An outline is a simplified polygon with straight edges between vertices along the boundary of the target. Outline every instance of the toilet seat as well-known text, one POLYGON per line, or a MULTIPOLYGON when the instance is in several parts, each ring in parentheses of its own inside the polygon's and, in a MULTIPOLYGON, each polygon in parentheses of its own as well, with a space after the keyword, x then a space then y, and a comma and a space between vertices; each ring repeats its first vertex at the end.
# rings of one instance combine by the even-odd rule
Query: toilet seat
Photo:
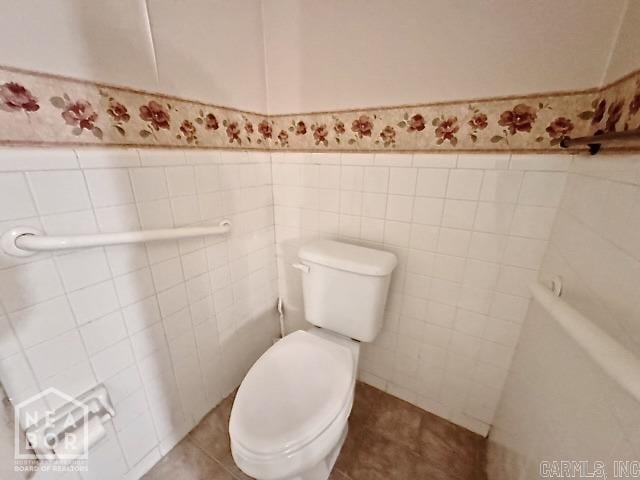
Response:
POLYGON ((316 457, 320 460, 333 447, 345 430, 353 399, 357 360, 347 346, 305 331, 296 331, 273 345, 252 367, 240 386, 232 409, 229 428, 233 455, 238 464, 245 467, 260 478, 276 478, 291 474, 305 463, 316 457))
POLYGON ((346 347, 304 331, 298 331, 289 335, 270 348, 253 366, 243 381, 236 396, 230 421, 230 435, 236 442, 247 450, 256 454, 270 456, 294 450, 314 439, 339 415, 348 400, 355 379, 354 358, 346 347))

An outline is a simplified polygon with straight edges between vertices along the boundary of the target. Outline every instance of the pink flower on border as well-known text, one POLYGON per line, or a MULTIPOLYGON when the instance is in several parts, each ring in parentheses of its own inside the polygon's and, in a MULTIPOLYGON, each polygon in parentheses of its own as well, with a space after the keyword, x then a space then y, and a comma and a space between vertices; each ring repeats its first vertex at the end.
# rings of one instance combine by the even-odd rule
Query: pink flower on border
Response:
POLYGON ((141 106, 139 109, 140 118, 145 121, 150 122, 152 126, 155 130, 164 129, 170 129, 170 116, 163 106, 157 102, 152 100, 146 105, 141 106))
POLYGON ((313 136, 315 140, 315 144, 318 145, 321 143, 327 146, 328 142, 327 138, 329 131, 326 125, 322 124, 317 126, 313 130, 313 136))
POLYGON ((612 103, 609 107, 607 111, 608 116, 605 123, 605 129, 610 132, 616 131, 616 125, 621 118, 625 101, 623 100, 617 100, 616 102, 612 103))
POLYGON ((40 107, 35 96, 32 95, 30 91, 18 83, 13 82, 9 82, 0 86, 0 99, 2 102, 5 110, 14 111, 23 110, 29 112, 36 112, 40 107))
POLYGON ((635 115, 639 110, 640 112, 640 93, 636 93, 629 105, 629 114, 631 115, 635 115))
POLYGON ((130 120, 130 116, 126 107, 126 106, 114 100, 111 100, 108 107, 107 112, 113 119, 114 121, 121 122, 127 122, 130 120))
POLYGON ((459 131, 458 121, 457 117, 453 116, 446 119, 442 118, 437 121, 436 125, 435 134, 438 139, 436 143, 439 145, 448 140, 454 147, 457 143, 457 138, 455 134, 459 131))
POLYGON ((407 131, 411 132, 414 131, 421 131, 425 129, 425 120, 422 114, 416 114, 409 118, 407 131))
POLYGON ((525 104, 518 104, 511 110, 504 111, 501 115, 498 124, 501 126, 506 127, 510 134, 513 135, 518 132, 530 132, 537 117, 537 112, 535 108, 525 104))
POLYGON ((289 137, 287 132, 283 130, 281 130, 277 137, 282 147, 283 146, 287 146, 288 144, 288 139, 289 137))
POLYGON ((262 120, 258 126, 258 130, 264 139, 268 139, 272 138, 272 128, 268 121, 266 120, 262 120))
POLYGON ((603 100, 600 100, 595 108, 591 123, 594 124, 599 123, 603 118, 606 111, 607 102, 606 99, 601 99, 603 100))
POLYGON ((380 136, 383 141, 385 147, 391 145, 395 143, 396 132, 394 128, 391 126, 387 126, 380 132, 380 136))
POLYGON ((66 104, 61 115, 67 124, 81 129, 92 130, 98 117, 98 114, 87 100, 78 100, 78 101, 66 104))
POLYGON ((488 119, 486 114, 480 113, 474 115, 468 122, 468 125, 472 127, 473 130, 482 130, 488 126, 488 119))
POLYGON ((307 129, 305 123, 302 121, 298 121, 295 126, 295 134, 298 135, 303 135, 307 133, 307 129))
POLYGON ((559 117, 554 119, 545 130, 552 139, 556 139, 568 134, 572 131, 574 127, 573 122, 569 119, 565 117, 559 117))
POLYGON ((352 126, 351 130, 356 133, 359 138, 363 138, 365 136, 371 136, 373 128, 373 124, 370 118, 366 115, 361 115, 360 117, 352 122, 352 126))
POLYGON ((196 139, 196 133, 197 131, 195 126, 192 122, 188 120, 184 120, 180 126, 180 130, 189 144, 196 139))
POLYGON ((217 130, 219 127, 218 121, 214 114, 210 113, 205 116, 205 128, 209 130, 217 130))
POLYGON ((240 142, 240 137, 239 139, 240 129, 237 122, 233 121, 228 123, 226 129, 226 133, 229 139, 230 144, 234 141, 238 141, 239 144, 240 142))

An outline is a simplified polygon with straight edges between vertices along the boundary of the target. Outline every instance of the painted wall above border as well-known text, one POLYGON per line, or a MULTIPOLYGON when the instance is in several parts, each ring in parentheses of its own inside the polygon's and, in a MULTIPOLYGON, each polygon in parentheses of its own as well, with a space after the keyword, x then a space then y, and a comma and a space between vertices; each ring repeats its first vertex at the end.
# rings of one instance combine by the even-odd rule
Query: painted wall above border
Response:
POLYGON ((159 94, 0 67, 0 144, 33 146, 37 145, 175 147, 309 151, 355 151, 488 152, 493 151, 538 152, 557 151, 560 135, 576 137, 601 131, 617 131, 640 128, 640 70, 601 89, 417 105, 286 115, 266 115, 221 107, 159 94))
MULTIPOLYGON (((603 83, 605 71, 628 0, 539 0, 533 1, 495 0, 485 1, 455 0, 323 0, 265 0, 263 4, 267 95, 270 114, 277 114, 438 102, 552 91, 574 91, 603 85, 639 68, 640 64, 624 61, 624 69, 603 83)), ((624 38, 619 47, 625 61, 631 53, 634 40, 624 38)), ((637 31, 637 23, 631 23, 630 33, 637 31)))

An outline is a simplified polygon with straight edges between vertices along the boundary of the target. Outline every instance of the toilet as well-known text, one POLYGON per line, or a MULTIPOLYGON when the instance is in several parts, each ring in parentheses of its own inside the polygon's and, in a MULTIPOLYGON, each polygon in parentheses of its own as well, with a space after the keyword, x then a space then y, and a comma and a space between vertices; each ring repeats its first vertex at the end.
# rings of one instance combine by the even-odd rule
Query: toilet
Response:
POLYGON ((352 408, 359 355, 359 342, 372 342, 382 327, 384 310, 392 272, 398 262, 392 253, 330 240, 319 240, 303 246, 299 251, 300 263, 293 266, 302 271, 302 279, 305 319, 315 327, 307 331, 298 330, 278 341, 261 356, 251 368, 239 387, 231 412, 229 428, 232 455, 239 468, 248 475, 260 480, 327 480, 347 435, 347 421, 352 408))

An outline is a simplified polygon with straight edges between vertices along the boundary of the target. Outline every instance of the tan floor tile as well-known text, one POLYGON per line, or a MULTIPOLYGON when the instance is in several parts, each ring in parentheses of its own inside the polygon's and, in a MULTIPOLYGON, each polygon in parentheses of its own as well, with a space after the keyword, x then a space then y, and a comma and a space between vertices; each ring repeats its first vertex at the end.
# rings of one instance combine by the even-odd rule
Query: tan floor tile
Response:
POLYGON ((420 427, 424 411, 408 403, 384 393, 378 397, 368 413, 367 427, 393 441, 403 445, 407 448, 415 452, 420 449, 418 441, 420 431, 420 427))
POLYGON ((183 440, 143 477, 147 480, 173 480, 177 479, 186 480, 233 480, 233 476, 220 465, 205 454, 189 441, 183 440))
POLYGON ((356 423, 355 425, 351 418, 349 421, 349 428, 347 437, 342 447, 334 468, 334 469, 344 473, 348 471, 355 461, 360 442, 360 437, 364 431, 364 425, 356 423))
POLYGON ((349 477, 348 477, 342 473, 334 469, 331 474, 328 480, 350 480, 349 477))
POLYGON ((403 445, 399 444, 376 432, 366 430, 361 437, 352 462, 344 471, 352 480, 406 480, 411 478, 413 467, 414 456, 403 445))
MULTIPOLYGON (((357 383, 352 413, 349 419, 349 433, 329 480, 486 480, 484 469, 485 439, 445 420, 423 411, 403 401, 367 385, 357 383)), ((178 446, 148 473, 147 478, 157 480, 171 477, 189 480, 195 479, 250 480, 234 463, 229 446, 228 423, 234 397, 233 393, 206 416, 178 446)))
POLYGON ((476 478, 477 473, 484 469, 483 457, 485 450, 485 440, 481 437, 434 415, 425 412, 420 428, 420 433, 418 441, 419 449, 418 454, 435 465, 448 466, 449 469, 458 474, 459 478, 476 478))
POLYGON ((237 466, 232 457, 230 446, 230 441, 228 432, 217 427, 215 423, 209 422, 205 419, 193 429, 189 435, 189 439, 196 445, 206 454, 220 463, 238 479, 242 480, 251 478, 243 473, 237 466))

